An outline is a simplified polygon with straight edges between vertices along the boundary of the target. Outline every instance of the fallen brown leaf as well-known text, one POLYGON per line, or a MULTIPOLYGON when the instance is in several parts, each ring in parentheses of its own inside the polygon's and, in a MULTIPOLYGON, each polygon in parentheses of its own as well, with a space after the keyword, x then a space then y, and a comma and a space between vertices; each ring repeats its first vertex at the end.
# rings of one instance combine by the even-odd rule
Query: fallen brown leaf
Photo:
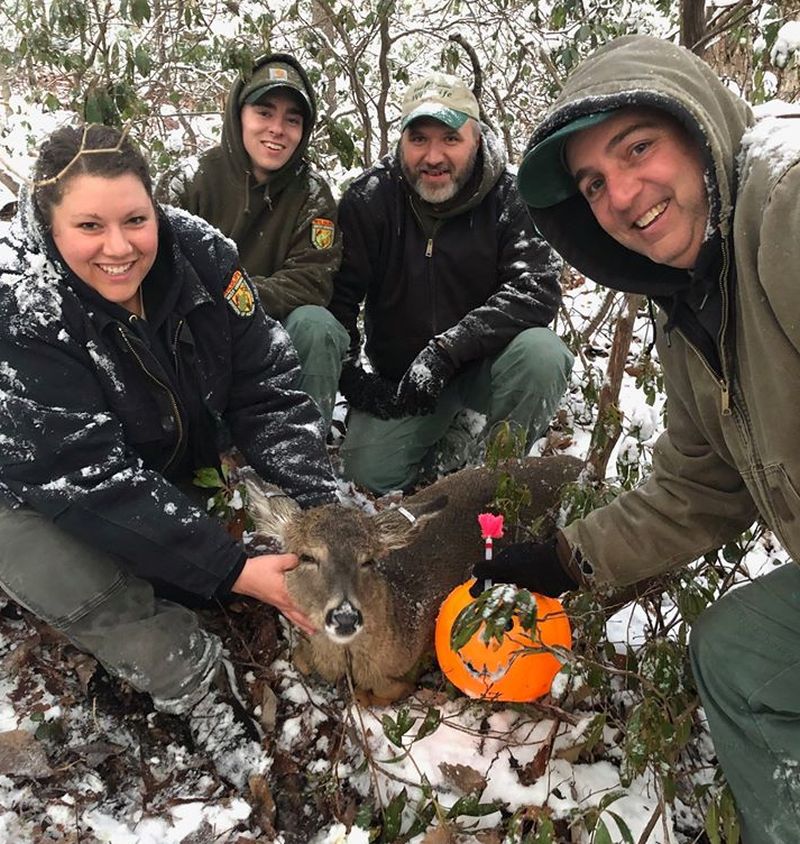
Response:
POLYGON ((45 750, 40 743, 36 741, 33 735, 23 730, 14 730, 0 733, 0 774, 23 776, 35 779, 45 778, 53 775, 54 771, 50 766, 45 750))
POLYGON ((442 762, 438 766, 448 783, 452 785, 464 794, 483 791, 487 784, 484 776, 478 771, 470 766, 459 764, 454 765, 442 762))
POLYGON ((276 805, 269 785, 263 775, 254 775, 249 778, 249 786, 252 798, 250 801, 259 824, 263 830, 274 832, 274 826, 276 815, 276 805))
POLYGON ((422 840, 422 844, 455 844, 456 839, 451 831, 445 827, 435 827, 426 833, 422 840))

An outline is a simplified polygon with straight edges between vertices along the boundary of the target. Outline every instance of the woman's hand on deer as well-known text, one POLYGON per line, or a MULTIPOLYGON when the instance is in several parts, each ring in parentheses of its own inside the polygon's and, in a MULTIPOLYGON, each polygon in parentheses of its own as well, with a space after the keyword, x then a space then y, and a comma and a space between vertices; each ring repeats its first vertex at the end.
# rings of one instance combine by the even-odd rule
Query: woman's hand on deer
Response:
POLYGON ((295 554, 269 554, 248 558, 242 571, 232 587, 234 593, 248 596, 269 604, 275 607, 288 619, 310 635, 317 632, 309 617, 296 606, 289 595, 286 583, 286 572, 296 567, 299 560, 295 554))

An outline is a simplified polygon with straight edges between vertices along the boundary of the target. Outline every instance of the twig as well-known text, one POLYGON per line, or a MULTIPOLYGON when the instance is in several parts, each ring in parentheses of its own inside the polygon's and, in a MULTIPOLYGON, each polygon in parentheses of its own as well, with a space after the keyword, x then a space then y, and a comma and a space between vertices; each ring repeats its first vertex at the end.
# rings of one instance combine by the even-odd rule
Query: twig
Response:
POLYGON ((83 133, 80 147, 77 153, 73 157, 55 176, 45 179, 37 181, 28 181, 32 188, 37 188, 56 183, 63 177, 72 166, 82 155, 99 154, 107 154, 119 151, 127 136, 131 126, 123 128, 119 140, 113 148, 87 149, 84 146, 87 134, 93 124, 86 124, 83 129, 83 133))
POLYGON ((351 664, 351 657, 348 651, 346 655, 346 670, 345 674, 351 701, 355 706, 362 737, 364 754, 370 771, 370 777, 373 783, 377 804, 382 814, 385 810, 375 769, 376 765, 374 758, 372 756, 367 736, 367 731, 363 719, 360 705, 356 697, 352 676, 351 664))
POLYGON ((659 802, 645 827, 644 828, 638 840, 637 844, 646 844, 646 842, 663 812, 663 804, 661 796, 659 802))
POLYGON ((496 132, 496 128, 493 123, 488 117, 482 104, 481 100, 483 89, 483 72, 480 65, 480 61, 474 48, 460 33, 455 33, 449 36, 449 40, 460 45, 465 51, 469 57, 472 66, 474 82, 473 83, 473 92, 479 105, 481 121, 487 125, 494 132, 496 132))

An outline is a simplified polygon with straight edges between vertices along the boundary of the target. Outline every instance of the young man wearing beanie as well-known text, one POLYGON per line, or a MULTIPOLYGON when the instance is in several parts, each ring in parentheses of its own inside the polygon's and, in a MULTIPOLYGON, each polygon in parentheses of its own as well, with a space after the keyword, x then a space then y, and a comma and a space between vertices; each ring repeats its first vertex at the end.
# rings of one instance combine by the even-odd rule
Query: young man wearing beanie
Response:
POLYGON ((316 100, 307 75, 297 61, 287 54, 272 54, 259 59, 247 77, 238 77, 227 97, 221 143, 202 156, 198 171, 178 201, 183 208, 208 220, 237 244, 243 266, 254 281, 266 313, 285 324, 300 357, 302 372, 300 387, 316 401, 326 421, 330 422, 341 363, 350 339, 327 309, 332 290, 332 278, 341 261, 341 238, 336 221, 336 206, 329 187, 305 157, 316 118, 316 100))
POLYGON ((794 560, 725 595, 700 615, 691 632, 689 655, 719 760, 736 800, 745 844, 800 842, 800 567, 800 456, 797 421, 800 401, 791 384, 800 382, 800 302, 797 279, 800 260, 800 145, 792 119, 770 118, 755 123, 752 111, 695 54, 665 41, 632 35, 608 43, 577 68, 532 138, 519 173, 519 186, 539 231, 575 268, 608 287, 648 295, 659 307, 657 346, 667 389, 667 426, 654 449, 652 474, 643 485, 568 526, 549 543, 512 545, 476 572, 552 595, 580 586, 627 585, 678 568, 734 540, 760 517, 794 560))
POLYGON ((560 300, 559 274, 562 264, 536 233, 506 165, 505 153, 493 134, 480 123, 479 105, 471 91, 455 76, 435 73, 410 85, 403 102, 399 148, 353 182, 339 205, 345 250, 330 307, 351 335, 351 359, 346 363, 341 386, 351 405, 347 433, 340 452, 345 476, 378 493, 412 486, 461 411, 468 408, 486 415, 486 431, 504 419, 519 427, 529 444, 545 431, 565 389, 574 358, 561 340, 547 326, 554 320, 560 300), (357 317, 364 303, 365 352, 373 372, 366 374, 356 363, 361 343, 357 317))

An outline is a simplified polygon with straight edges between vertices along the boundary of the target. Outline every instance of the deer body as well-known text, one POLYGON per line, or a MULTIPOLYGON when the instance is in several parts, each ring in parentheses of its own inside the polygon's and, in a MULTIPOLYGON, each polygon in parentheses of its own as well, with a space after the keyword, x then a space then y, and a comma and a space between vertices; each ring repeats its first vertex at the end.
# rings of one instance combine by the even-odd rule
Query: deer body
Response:
MULTIPOLYGON (((453 588, 469 578, 473 564, 482 556, 482 545, 477 517, 495 496, 498 479, 504 471, 531 490, 531 504, 520 513, 520 524, 529 524, 558 505, 560 487, 576 479, 585 464, 574 457, 560 456, 510 461, 494 471, 482 466, 461 470, 402 500, 402 508, 391 508, 373 514, 334 503, 304 511, 283 495, 267 497, 250 483, 251 510, 258 532, 277 537, 284 551, 296 553, 302 562, 286 575, 289 592, 299 607, 309 615, 320 632, 302 639, 292 656, 300 671, 315 672, 332 683, 344 676, 349 662, 355 687, 376 703, 392 701, 412 691, 408 676, 432 645, 435 620, 441 603, 453 588)), ((516 538, 508 535, 495 546, 499 549, 516 538)))

